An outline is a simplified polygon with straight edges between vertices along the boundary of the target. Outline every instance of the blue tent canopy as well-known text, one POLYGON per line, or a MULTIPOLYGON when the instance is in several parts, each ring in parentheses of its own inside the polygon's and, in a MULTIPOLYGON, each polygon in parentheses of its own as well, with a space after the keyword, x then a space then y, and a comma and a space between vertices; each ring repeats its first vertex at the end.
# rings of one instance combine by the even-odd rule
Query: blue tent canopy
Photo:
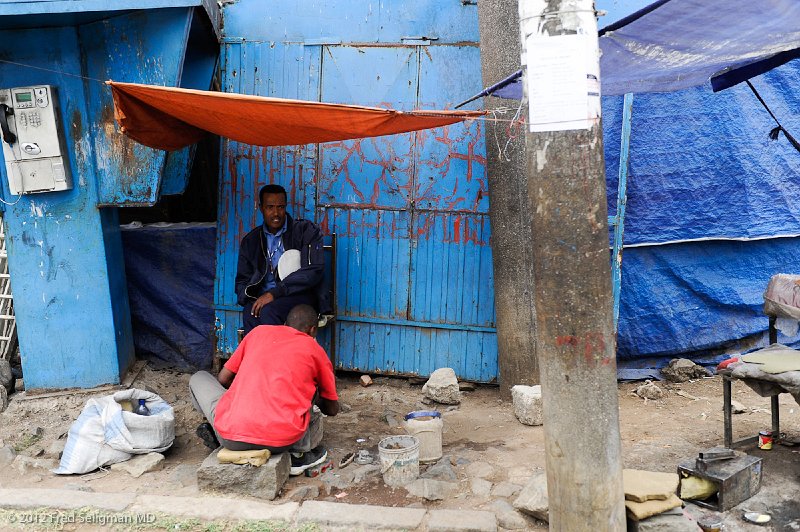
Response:
MULTIPOLYGON (((735 85, 800 56, 800 2, 792 0, 661 0, 601 30, 599 40, 602 55, 600 63, 602 94, 608 96, 647 92, 670 92, 705 84, 709 79, 715 92, 735 85)), ((512 99, 522 99, 521 69, 467 101, 488 95, 512 99)))

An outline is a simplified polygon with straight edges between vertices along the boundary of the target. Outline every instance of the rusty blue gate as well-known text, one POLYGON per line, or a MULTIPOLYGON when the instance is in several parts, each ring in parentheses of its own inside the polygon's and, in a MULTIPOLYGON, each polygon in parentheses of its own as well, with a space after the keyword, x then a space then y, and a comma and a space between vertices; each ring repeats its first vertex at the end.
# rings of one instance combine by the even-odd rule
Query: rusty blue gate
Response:
MULTIPOLYGON (((291 214, 315 220, 327 235, 336 234, 336 288, 337 312, 333 334, 328 335, 338 368, 374 372, 426 375, 440 367, 452 367, 461 378, 487 382, 497 377, 497 360, 484 133, 480 120, 437 129, 392 136, 296 147, 260 148, 223 140, 218 238, 218 259, 215 301, 220 351, 229 353, 235 348, 240 316, 233 287, 239 239, 259 221, 256 208, 258 188, 266 182, 277 182, 288 188, 291 214)), ((242 2, 226 7, 223 52, 223 91, 402 109, 452 108, 455 103, 481 89, 476 6, 456 0, 378 2, 378 10, 358 2, 298 2, 316 7, 300 18, 285 2, 270 3, 272 16, 262 26, 251 21, 263 2, 242 2), (358 23, 325 26, 341 35, 318 36, 320 23, 342 15, 342 10, 358 23)))

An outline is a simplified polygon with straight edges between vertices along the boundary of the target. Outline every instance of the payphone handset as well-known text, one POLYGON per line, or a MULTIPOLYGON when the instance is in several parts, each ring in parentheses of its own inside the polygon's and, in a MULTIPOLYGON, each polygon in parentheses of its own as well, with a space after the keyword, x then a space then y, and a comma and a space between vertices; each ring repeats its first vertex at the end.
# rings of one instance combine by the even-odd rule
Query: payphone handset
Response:
POLYGON ((0 89, 0 128, 2 132, 2 142, 6 171, 11 193, 16 195, 40 192, 67 190, 72 188, 72 183, 62 127, 59 117, 55 88, 48 85, 5 89, 0 89))

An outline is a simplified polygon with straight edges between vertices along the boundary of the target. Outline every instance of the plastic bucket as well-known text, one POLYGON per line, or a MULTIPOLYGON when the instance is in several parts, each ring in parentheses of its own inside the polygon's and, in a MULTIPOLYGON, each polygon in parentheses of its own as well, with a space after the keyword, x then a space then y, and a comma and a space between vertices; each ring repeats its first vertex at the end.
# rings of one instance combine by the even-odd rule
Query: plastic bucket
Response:
POLYGON ((439 460, 442 456, 442 434, 443 422, 441 418, 441 413, 437 411, 415 411, 409 413, 405 416, 406 424, 406 429, 409 434, 418 438, 420 443, 419 458, 420 462, 431 462, 439 460))
POLYGON ((420 442, 416 437, 404 435, 385 437, 379 443, 378 448, 384 482, 387 486, 394 487, 403 486, 415 480, 419 474, 419 454, 420 442))

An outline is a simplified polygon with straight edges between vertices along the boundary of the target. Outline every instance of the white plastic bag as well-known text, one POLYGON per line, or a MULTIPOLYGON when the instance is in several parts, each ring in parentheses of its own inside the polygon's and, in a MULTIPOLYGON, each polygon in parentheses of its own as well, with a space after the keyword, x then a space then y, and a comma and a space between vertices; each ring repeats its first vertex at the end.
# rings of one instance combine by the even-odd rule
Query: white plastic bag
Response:
POLYGON ((58 468, 52 471, 57 474, 79 474, 86 473, 107 465, 124 461, 136 454, 145 454, 151 452, 163 452, 171 446, 175 438, 174 412, 171 406, 156 394, 138 389, 128 389, 117 392, 113 395, 89 399, 78 418, 70 428, 66 445, 58 468), (140 398, 145 400, 151 415, 143 416, 122 409, 121 402, 129 401, 133 405, 137 405, 140 398))

